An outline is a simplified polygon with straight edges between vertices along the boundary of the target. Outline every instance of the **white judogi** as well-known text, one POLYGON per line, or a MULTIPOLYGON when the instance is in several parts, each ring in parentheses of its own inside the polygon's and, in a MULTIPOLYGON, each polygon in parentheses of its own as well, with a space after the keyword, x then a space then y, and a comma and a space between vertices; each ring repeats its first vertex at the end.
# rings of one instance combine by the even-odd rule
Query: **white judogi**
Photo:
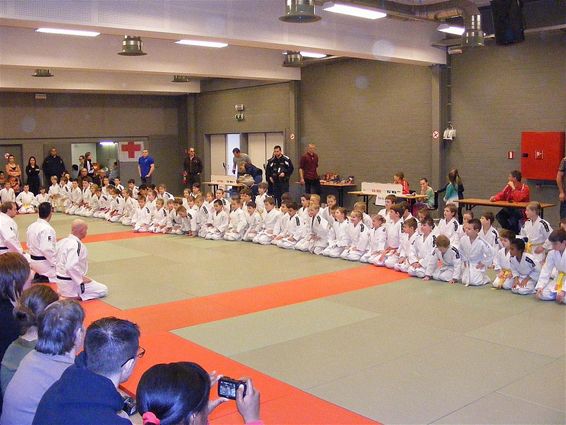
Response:
POLYGON ((260 194, 256 195, 255 199, 256 209, 260 215, 264 216, 263 215, 265 211, 265 200, 267 197, 267 193, 263 193, 265 194, 260 194))
POLYGON ((33 205, 37 207, 40 204, 44 202, 50 202, 50 198, 49 194, 45 193, 45 194, 38 193, 40 194, 36 195, 33 205))
POLYGON ((517 294, 524 295, 532 294, 533 293, 540 274, 541 268, 540 263, 536 262, 531 254, 523 253, 520 261, 515 257, 511 257, 510 261, 510 265, 513 276, 513 280, 518 277, 521 283, 524 279, 528 279, 528 284, 524 287, 520 287, 516 286, 512 288, 512 292, 517 294))
POLYGON ((510 290, 513 286, 514 281, 510 263, 511 256, 509 250, 502 248, 498 250, 494 258, 494 270, 498 272, 498 274, 494 280, 492 284, 494 288, 500 288, 510 290))
POLYGON ((18 208, 18 212, 22 214, 33 213, 35 212, 34 206, 35 196, 32 192, 27 192, 23 191, 18 194, 15 200, 18 208))
POLYGON ((366 252, 369 241, 369 232, 367 226, 360 221, 357 225, 350 223, 348 230, 350 237, 350 244, 342 253, 340 257, 347 260, 352 261, 359 261, 363 254, 366 252))
POLYGON ((369 230, 369 239, 368 248, 364 254, 360 259, 360 262, 373 264, 377 259, 382 251, 385 249, 386 239, 386 229, 385 224, 377 228, 373 228, 369 230))
POLYGON ((290 221, 290 216, 288 212, 284 213, 281 212, 281 214, 274 228, 273 234, 274 238, 270 241, 272 245, 277 245, 282 238, 286 236, 287 225, 290 221))
POLYGON ((437 235, 443 235, 449 238, 450 242, 452 246, 458 247, 460 238, 458 232, 459 234, 459 229, 460 225, 455 217, 447 222, 444 218, 440 220, 435 230, 437 235))
POLYGON ((334 212, 336 210, 332 210, 327 206, 323 208, 321 208, 320 213, 321 217, 325 219, 329 224, 331 226, 333 225, 336 220, 335 221, 334 212))
POLYGON ((197 218, 197 229, 199 237, 205 237, 209 228, 212 226, 212 220, 213 218, 211 214, 210 207, 204 203, 203 203, 198 211, 197 218))
POLYGON ((275 208, 273 208, 269 211, 266 210, 264 215, 263 224, 261 231, 254 237, 253 242, 258 243, 264 245, 269 245, 275 237, 276 235, 280 233, 279 223, 281 218, 283 215, 280 211, 275 208))
POLYGON ((340 257, 342 253, 350 244, 350 222, 346 219, 341 222, 335 220, 330 230, 329 235, 329 240, 328 247, 322 251, 322 255, 334 258, 340 257))
POLYGON ((72 189, 69 196, 70 203, 68 207, 65 211, 66 214, 74 215, 75 213, 79 208, 81 204, 82 200, 82 191, 78 187, 73 189, 72 189))
POLYGON ((383 216, 381 217, 385 218, 385 224, 389 224, 392 223, 389 212, 385 207, 378 212, 378 215, 383 216))
POLYGON ((306 231, 306 227, 297 212, 295 215, 289 217, 289 221, 287 225, 286 236, 282 239, 277 242, 277 246, 281 248, 288 249, 294 249, 295 245, 304 237, 306 231))
POLYGON ((48 192, 52 206, 53 210, 59 209, 60 210, 62 206, 61 203, 61 186, 57 183, 50 186, 48 192))
POLYGON ((15 252, 23 254, 23 249, 19 240, 18 229, 17 223, 9 216, 7 214, 0 212, 0 255, 9 252, 15 252))
POLYGON ((373 264, 377 266, 386 266, 386 262, 393 263, 393 264, 397 262, 399 258, 399 250, 402 232, 403 221, 400 219, 396 222, 391 221, 391 222, 385 226, 386 230, 386 243, 385 248, 387 249, 391 248, 395 250, 388 253, 384 259, 377 258, 373 264))
POLYGON ((110 205, 110 209, 107 213, 105 217, 108 221, 112 222, 116 222, 120 221, 123 214, 124 206, 124 199, 120 196, 115 196, 112 200, 110 205))
POLYGON ((467 235, 460 240, 460 245, 459 249, 464 267, 462 273, 462 282, 467 286, 480 286, 490 282, 490 280, 486 273, 487 269, 491 264, 493 260, 493 251, 489 245, 482 239, 478 237, 472 242, 467 235), (478 263, 482 263, 482 266, 478 268, 478 263))
POLYGON ((237 208, 230 212, 229 219, 229 224, 227 229, 224 235, 224 240, 233 241, 238 241, 242 239, 247 229, 248 225, 246 214, 241 208, 237 208))
POLYGON ((550 234, 553 230, 547 221, 538 217, 534 220, 530 220, 525 221, 524 225, 521 229, 519 236, 525 240, 526 244, 526 248, 525 252, 532 254, 536 262, 543 263, 545 256, 545 251, 538 254, 534 252, 536 248, 542 246, 545 250, 549 250, 551 247, 550 243, 547 241, 550 234))
POLYGON ((430 276, 434 280, 450 282, 451 280, 458 281, 461 277, 462 266, 460 253, 456 247, 450 246, 444 254, 437 248, 434 249, 428 262, 428 265, 426 271, 426 276, 430 276))
POLYGON ((134 232, 148 232, 151 224, 152 215, 149 207, 145 206, 143 208, 139 208, 137 212, 137 216, 135 217, 134 232))
POLYGON ((435 249, 435 244, 436 236, 432 232, 425 237, 425 235, 418 235, 411 247, 408 258, 409 267, 406 272, 411 276, 422 278, 424 277, 433 253, 435 249), (411 265, 415 263, 419 263, 421 267, 415 267, 411 265))
POLYGON ((484 233, 483 226, 481 230, 480 228, 479 237, 481 238, 491 246, 494 251, 495 255, 499 250, 501 248, 499 244, 499 234, 497 230, 492 226, 490 226, 490 228, 485 232, 484 233))
POLYGON ((393 261, 393 256, 388 257, 385 263, 386 268, 392 268, 398 271, 407 272, 410 264, 409 263, 410 252, 419 234, 415 231, 410 237, 407 233, 403 233, 400 240, 399 255, 396 261, 393 261))
POLYGON ((229 217, 227 213, 222 209, 219 213, 215 212, 214 215, 212 225, 207 231, 205 238, 211 240, 219 240, 223 238, 224 234, 227 229, 229 225, 229 217))
POLYGON ((132 192, 132 196, 130 196, 136 200, 137 200, 139 195, 139 190, 138 186, 134 185, 131 188, 128 184, 128 187, 131 191, 132 192))
POLYGON ((45 220, 40 218, 29 226, 26 233, 26 239, 29 252, 31 258, 30 263, 31 268, 38 274, 49 277, 51 279, 55 277, 56 271, 56 233, 52 226, 45 220))
POLYGON ((366 227, 366 231, 367 230, 372 228, 372 220, 369 214, 363 212, 363 217, 362 221, 366 227))
POLYGON ((327 221, 321 217, 320 213, 311 218, 309 216, 309 223, 307 223, 306 237, 295 246, 295 249, 306 252, 311 252, 319 256, 328 245, 328 240, 329 226, 327 221))
POLYGON ((132 221, 132 219, 136 210, 137 202, 137 201, 131 196, 124 200, 124 205, 122 217, 121 216, 120 222, 124 225, 131 225, 132 221))
POLYGON ((56 273, 55 282, 57 283, 61 296, 72 298, 79 297, 82 301, 103 297, 108 294, 108 288, 104 285, 93 280, 91 282, 83 284, 84 278, 88 269, 88 252, 86 246, 75 236, 71 234, 57 243, 56 266, 56 273))
MULTIPOLYGON (((562 252, 555 250, 548 251, 548 253, 537 283, 535 289, 535 291, 542 289, 539 299, 546 301, 555 300, 558 292, 566 290, 566 251, 562 252), (557 274, 553 279, 553 271, 556 270, 557 274)), ((566 298, 564 301, 566 305, 566 298)))
POLYGON ((89 205, 87 209, 84 212, 84 216, 87 217, 93 217, 95 213, 99 210, 100 206, 100 198, 94 193, 93 193, 89 201, 89 205))
POLYGON ((197 236, 197 229, 198 231, 197 222, 198 209, 195 205, 194 207, 187 210, 187 217, 183 219, 182 231, 185 233, 191 232, 193 236, 197 236))
POLYGON ((261 215, 256 209, 251 216, 248 212, 246 215, 246 218, 248 226, 243 238, 244 241, 252 241, 258 235, 261 230, 263 226, 263 220, 261 215))
POLYGON ((149 228, 149 232, 158 233, 164 233, 165 229, 167 225, 167 210, 162 207, 157 209, 152 213, 151 224, 149 228))
POLYGON ((91 189, 90 191, 90 187, 86 187, 81 189, 82 197, 82 201, 81 205, 75 212, 76 215, 82 216, 86 216, 87 213, 90 209, 90 202, 93 195, 91 189))
POLYGON ((0 203, 9 202, 15 202, 16 198, 14 190, 11 188, 5 189, 7 188, 2 188, 0 191, 0 203))

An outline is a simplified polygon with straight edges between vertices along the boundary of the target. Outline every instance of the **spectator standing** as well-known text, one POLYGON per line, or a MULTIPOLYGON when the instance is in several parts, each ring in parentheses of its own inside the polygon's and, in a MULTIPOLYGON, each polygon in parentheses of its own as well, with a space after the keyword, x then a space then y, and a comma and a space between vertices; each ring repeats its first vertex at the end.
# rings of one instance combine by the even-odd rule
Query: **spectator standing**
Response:
POLYGON ((144 149, 142 152, 142 156, 138 159, 138 170, 141 180, 142 184, 148 185, 152 183, 152 176, 154 172, 155 168, 155 163, 153 158, 149 154, 148 150, 144 149))
POLYGON ((289 157, 283 154, 282 151, 281 146, 278 145, 274 147, 273 157, 268 160, 266 171, 266 175, 272 186, 270 194, 273 196, 276 201, 277 206, 281 206, 281 195, 284 193, 289 191, 289 181, 294 169, 292 162, 289 157))
POLYGON ((203 170, 202 160, 195 154, 195 149, 191 147, 187 150, 187 155, 184 160, 184 170, 183 174, 185 179, 185 184, 187 188, 192 188, 194 183, 201 183, 201 178, 200 176, 203 170))
POLYGON ((6 173, 10 182, 11 187, 17 195, 20 191, 20 188, 22 173, 20 166, 16 163, 14 155, 10 154, 8 157, 8 162, 5 167, 6 173))
POLYGON ((40 169, 34 156, 30 156, 28 160, 28 164, 26 167, 27 184, 29 185, 31 192, 35 195, 39 194, 40 180, 40 169))
POLYGON ((318 167, 319 158, 316 152, 316 145, 312 144, 308 144, 306 153, 301 157, 299 170, 300 176, 300 183, 305 186, 305 193, 314 194, 320 194, 321 191, 320 180, 317 169, 318 167))
POLYGON ((50 182, 51 176, 56 176, 59 180, 65 171, 65 165, 61 157, 57 155, 57 151, 55 148, 51 148, 48 156, 44 160, 42 167, 44 174, 45 182, 50 182))
POLYGON ((238 176, 241 165, 245 165, 246 163, 250 163, 251 165, 251 160, 248 154, 241 152, 239 148, 235 148, 232 150, 233 154, 233 162, 232 173, 238 176))
POLYGON ((561 161, 558 170, 556 180, 559 192, 560 210, 560 218, 566 218, 566 194, 565 189, 564 178, 566 171, 566 156, 561 161))

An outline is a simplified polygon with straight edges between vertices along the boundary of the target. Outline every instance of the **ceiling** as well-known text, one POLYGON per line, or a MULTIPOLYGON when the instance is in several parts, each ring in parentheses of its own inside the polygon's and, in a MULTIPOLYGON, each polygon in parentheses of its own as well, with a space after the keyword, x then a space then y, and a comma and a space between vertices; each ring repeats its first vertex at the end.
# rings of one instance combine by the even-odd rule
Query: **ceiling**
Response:
POLYGON ((284 12, 284 0, 25 0, 0 0, 0 90, 126 92, 176 94, 201 91, 200 78, 222 78, 242 80, 283 81, 300 79, 300 69, 282 67, 282 50, 308 50, 332 55, 426 65, 445 62, 445 52, 430 45, 443 38, 433 22, 386 19, 371 21, 333 14, 317 9, 322 21, 310 24, 288 24, 277 20, 284 12), (124 34, 142 36, 147 56, 125 57, 117 55, 124 34), (94 30, 102 33, 98 38, 86 38, 35 33, 39 26, 94 30), (183 38, 203 39, 226 42, 230 47, 217 49, 176 45, 172 42, 183 38), (31 78, 34 68, 49 68, 56 75, 52 78, 31 78), (192 83, 170 83, 174 74, 193 76, 192 83))

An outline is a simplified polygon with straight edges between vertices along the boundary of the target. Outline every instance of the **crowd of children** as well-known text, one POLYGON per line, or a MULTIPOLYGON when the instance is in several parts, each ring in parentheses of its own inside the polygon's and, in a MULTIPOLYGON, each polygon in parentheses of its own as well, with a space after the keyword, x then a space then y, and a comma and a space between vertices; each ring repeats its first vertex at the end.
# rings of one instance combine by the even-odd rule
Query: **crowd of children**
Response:
POLYGON ((565 294, 566 258, 563 254, 566 247, 566 222, 554 231, 546 221, 540 218, 540 205, 536 202, 529 203, 526 209, 526 220, 518 236, 507 230, 499 232, 493 227, 494 215, 485 211, 478 220, 471 211, 464 212, 462 224, 458 222, 458 208, 453 204, 447 204, 443 211, 443 217, 436 225, 426 206, 418 210, 417 217, 413 217, 406 203, 397 203, 394 195, 387 196, 384 208, 372 217, 366 214, 366 204, 358 201, 349 215, 332 194, 326 198, 326 205, 322 206, 320 196, 304 194, 299 205, 285 193, 280 208, 276 208, 274 199, 267 196, 267 183, 259 184, 259 193, 253 200, 251 191, 247 187, 229 199, 223 189, 202 194, 199 183, 184 191, 182 198, 176 198, 166 191, 165 185, 136 187, 131 179, 125 189, 117 178, 112 184, 105 177, 101 187, 83 180, 82 187, 64 177, 59 183, 54 176, 48 192, 43 187, 37 197, 26 196, 26 187, 16 200, 20 212, 32 212, 35 205, 48 200, 56 211, 87 217, 101 218, 133 227, 134 231, 185 235, 213 240, 244 241, 366 263, 397 270, 418 278, 475 286, 491 283, 497 289, 507 289, 520 295, 535 294, 540 300, 554 300, 564 304, 565 294), (492 267, 497 275, 493 283, 487 273, 492 267))

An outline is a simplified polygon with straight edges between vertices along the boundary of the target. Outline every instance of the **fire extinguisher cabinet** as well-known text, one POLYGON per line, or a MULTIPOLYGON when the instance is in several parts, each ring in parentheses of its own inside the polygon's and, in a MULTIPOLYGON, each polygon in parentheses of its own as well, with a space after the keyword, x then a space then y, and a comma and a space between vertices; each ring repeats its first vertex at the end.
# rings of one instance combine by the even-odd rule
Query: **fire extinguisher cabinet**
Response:
POLYGON ((522 132, 521 143, 521 171, 524 178, 532 180, 545 180, 554 181, 560 163, 565 154, 565 132, 522 132))

